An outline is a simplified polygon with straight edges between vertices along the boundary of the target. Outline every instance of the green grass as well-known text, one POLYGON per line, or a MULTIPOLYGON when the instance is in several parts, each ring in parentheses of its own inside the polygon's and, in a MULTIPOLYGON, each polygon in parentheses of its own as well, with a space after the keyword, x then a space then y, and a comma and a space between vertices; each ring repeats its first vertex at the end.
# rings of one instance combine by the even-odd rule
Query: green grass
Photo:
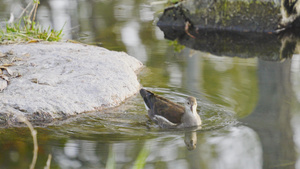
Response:
POLYGON ((183 0, 168 0, 168 4, 176 4, 182 1, 183 0))
POLYGON ((179 53, 180 52, 185 48, 185 46, 180 44, 178 41, 178 39, 177 39, 173 41, 169 41, 168 45, 169 43, 169 46, 173 46, 174 47, 174 51, 179 53))
POLYGON ((44 29, 39 23, 35 22, 35 20, 37 9, 39 4, 39 0, 33 0, 33 1, 29 3, 22 13, 22 15, 26 12, 26 16, 22 16, 14 22, 6 24, 5 28, 0 29, 0 44, 8 44, 15 43, 28 42, 49 41, 60 41, 63 35, 62 33, 63 27, 62 29, 58 31, 48 28, 49 29, 44 29), (33 8, 29 11, 26 10, 31 6, 33 8))
MULTIPOLYGON (((150 153, 150 151, 149 147, 145 144, 140 151, 132 167, 132 169, 143 169, 146 163, 146 160, 150 153)), ((115 169, 117 165, 116 161, 115 160, 115 153, 114 153, 112 145, 110 145, 109 148, 109 150, 107 162, 105 168, 108 169, 115 169)))
POLYGON ((132 169, 143 169, 146 163, 146 160, 149 155, 150 151, 148 147, 146 147, 146 144, 145 144, 142 149, 139 153, 138 156, 135 161, 134 165, 132 169))

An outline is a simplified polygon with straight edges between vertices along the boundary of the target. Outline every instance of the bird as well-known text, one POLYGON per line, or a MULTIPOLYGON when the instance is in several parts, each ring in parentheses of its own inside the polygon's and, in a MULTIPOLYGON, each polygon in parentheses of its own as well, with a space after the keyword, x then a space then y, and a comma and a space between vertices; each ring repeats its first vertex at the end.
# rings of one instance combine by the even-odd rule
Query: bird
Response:
POLYGON ((148 111, 148 115, 151 120, 157 124, 162 128, 186 128, 200 126, 202 123, 201 119, 199 115, 196 110, 197 108, 197 102, 195 97, 190 96, 185 99, 184 106, 180 105, 160 96, 153 93, 152 92, 142 88, 140 90, 140 94, 142 97, 144 101, 145 106, 148 111))

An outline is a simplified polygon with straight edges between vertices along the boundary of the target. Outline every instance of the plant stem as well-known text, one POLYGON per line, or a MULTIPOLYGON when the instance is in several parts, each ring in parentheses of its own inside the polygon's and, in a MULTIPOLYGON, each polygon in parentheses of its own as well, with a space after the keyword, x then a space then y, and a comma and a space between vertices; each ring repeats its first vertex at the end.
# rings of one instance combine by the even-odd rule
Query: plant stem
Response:
POLYGON ((19 116, 20 121, 24 122, 28 127, 30 129, 33 140, 34 147, 33 152, 34 156, 33 154, 32 162, 30 166, 30 169, 34 169, 35 168, 36 160, 37 162, 38 150, 37 136, 37 132, 33 127, 31 123, 24 117, 23 116, 19 116))

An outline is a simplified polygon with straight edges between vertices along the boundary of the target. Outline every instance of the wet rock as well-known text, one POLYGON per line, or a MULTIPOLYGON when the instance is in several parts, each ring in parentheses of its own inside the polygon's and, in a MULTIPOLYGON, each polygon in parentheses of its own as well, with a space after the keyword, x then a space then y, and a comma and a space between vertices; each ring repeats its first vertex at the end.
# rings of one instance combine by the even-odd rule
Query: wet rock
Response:
POLYGON ((171 7, 166 8, 156 24, 163 32, 166 39, 176 41, 181 45, 197 50, 210 53, 216 56, 224 56, 246 58, 257 57, 264 60, 271 61, 281 61, 287 58, 291 58, 295 50, 296 45, 299 41, 300 37, 299 28, 300 30, 300 1, 282 1, 260 0, 256 1, 250 0, 217 0, 213 1, 201 0, 193 0, 189 1, 184 1, 171 7))
POLYGON ((202 0, 191 0, 189 1, 184 1, 174 6, 165 9, 157 24, 162 29, 170 29, 172 28, 176 31, 182 31, 186 26, 187 21, 191 25, 190 28, 198 29, 196 31, 218 31, 241 32, 273 33, 276 33, 294 28, 300 28, 300 1, 296 0, 229 0, 216 0, 212 1, 202 0))
POLYGON ((140 86, 135 72, 142 67, 142 63, 123 52, 115 52, 99 47, 79 44, 67 43, 37 43, 34 44, 4 45, 0 46, 0 53, 6 53, 11 50, 15 58, 18 58, 10 68, 11 71, 19 75, 11 79, 8 86, 0 94, 0 117, 4 117, 7 119, 1 119, 0 125, 8 125, 18 123, 17 116, 19 114, 27 116, 33 122, 42 123, 46 123, 50 122, 54 119, 63 118, 80 113, 85 112, 99 110, 116 106, 129 97, 136 93, 140 86))
POLYGON ((184 31, 187 22, 190 24, 189 29, 196 29, 196 32, 207 31, 214 31, 247 32, 272 33, 275 33, 279 22, 281 18, 281 7, 280 2, 268 0, 260 0, 256 1, 248 0, 233 0, 235 1, 227 0, 217 0, 213 1, 199 0, 193 0, 191 1, 185 1, 176 6, 170 7, 165 9, 157 24, 161 29, 168 29, 172 28, 177 31, 184 31))

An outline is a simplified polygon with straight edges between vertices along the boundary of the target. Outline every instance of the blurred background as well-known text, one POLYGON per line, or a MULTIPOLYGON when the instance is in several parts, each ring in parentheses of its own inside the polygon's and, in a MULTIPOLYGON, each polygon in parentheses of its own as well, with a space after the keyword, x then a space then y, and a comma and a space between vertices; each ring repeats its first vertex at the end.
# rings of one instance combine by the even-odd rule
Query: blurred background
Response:
MULTIPOLYGON (((144 168, 196 168, 207 169, 222 168, 226 169, 255 168, 300 168, 300 158, 299 154, 300 142, 300 65, 298 39, 292 39, 294 47, 292 53, 279 59, 264 59, 264 54, 278 58, 289 39, 281 39, 268 51, 259 44, 252 43, 248 44, 226 41, 219 44, 241 45, 240 49, 247 48, 251 45, 251 49, 258 51, 255 55, 244 58, 240 56, 240 52, 229 54, 220 52, 216 53, 203 49, 183 46, 178 40, 173 41, 165 39, 165 35, 156 24, 166 7, 166 3, 144 0, 41 0, 37 14, 37 19, 46 29, 50 27, 57 30, 63 29, 64 39, 69 39, 118 51, 123 51, 143 62, 145 68, 139 72, 139 79, 142 86, 173 101, 182 103, 184 97, 191 94, 198 99, 198 110, 203 121, 202 129, 195 131, 187 131, 161 130, 156 125, 149 123, 142 100, 138 94, 129 99, 120 106, 114 109, 84 114, 66 120, 62 122, 57 121, 49 126, 36 126, 38 133, 39 153, 36 168, 41 168, 46 165, 48 154, 52 154, 51 168, 132 168, 137 163, 144 164, 144 168), (192 147, 189 143, 192 139, 197 145, 192 147)), ((32 139, 28 128, 24 127, 17 128, 0 128, 0 168, 29 168, 32 157, 32 139)), ((30 1, 18 0, 0 0, 0 21, 4 22, 9 19, 12 12, 16 19, 30 1)), ((266 39, 263 43, 274 43, 274 37, 270 40, 266 39)), ((201 43, 207 43, 205 38, 201 43)))

